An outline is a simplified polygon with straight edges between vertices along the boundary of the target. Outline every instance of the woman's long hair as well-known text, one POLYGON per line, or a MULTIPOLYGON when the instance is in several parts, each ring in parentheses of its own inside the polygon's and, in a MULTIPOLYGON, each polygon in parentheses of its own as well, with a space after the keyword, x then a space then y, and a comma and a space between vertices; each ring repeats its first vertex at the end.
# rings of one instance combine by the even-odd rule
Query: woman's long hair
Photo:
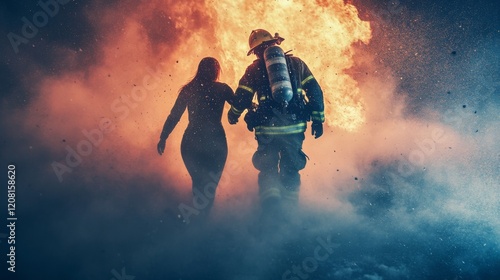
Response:
POLYGON ((211 57, 204 57, 200 62, 196 74, 192 80, 185 85, 188 86, 198 86, 205 83, 214 82, 218 80, 220 75, 221 69, 219 62, 215 58, 211 57))

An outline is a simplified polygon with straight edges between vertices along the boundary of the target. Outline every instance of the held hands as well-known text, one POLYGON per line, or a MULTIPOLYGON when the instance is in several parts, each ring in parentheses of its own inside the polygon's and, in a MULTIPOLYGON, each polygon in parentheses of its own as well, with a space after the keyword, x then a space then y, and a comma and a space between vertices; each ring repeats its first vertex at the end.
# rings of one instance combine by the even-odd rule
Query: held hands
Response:
POLYGON ((315 136, 315 140, 316 139, 322 136, 323 132, 323 124, 320 122, 314 122, 313 120, 311 127, 311 131, 313 136, 315 136))
POLYGON ((228 119, 228 122, 232 125, 236 124, 238 121, 239 116, 234 113, 230 110, 229 110, 227 115, 228 119))
POLYGON ((161 155, 162 155, 165 149, 166 139, 164 140, 160 139, 157 145, 157 150, 160 156, 161 155))

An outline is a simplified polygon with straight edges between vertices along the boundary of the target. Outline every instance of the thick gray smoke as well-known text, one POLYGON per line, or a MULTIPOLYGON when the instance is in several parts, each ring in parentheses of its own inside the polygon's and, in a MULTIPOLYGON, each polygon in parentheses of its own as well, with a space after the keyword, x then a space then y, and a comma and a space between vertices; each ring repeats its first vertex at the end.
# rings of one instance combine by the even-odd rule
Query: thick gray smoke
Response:
MULTIPOLYGON (((389 1, 378 3, 354 1, 362 19, 372 21, 373 38, 369 45, 356 45, 355 65, 346 71, 355 78, 363 96, 367 123, 354 133, 326 126, 325 135, 317 141, 308 136, 303 147, 311 159, 302 173, 301 208, 288 212, 289 220, 259 221, 257 174, 250 161, 257 144, 241 123, 236 127, 224 123, 229 143, 229 155, 211 218, 205 221, 193 213, 188 224, 179 209, 182 204, 196 209, 202 202, 191 199, 190 181, 179 154, 179 145, 186 119, 181 122, 167 143, 167 154, 157 157, 155 146, 160 129, 180 86, 193 74, 193 66, 186 63, 184 39, 203 37, 213 40, 213 30, 201 4, 193 0, 188 9, 174 1, 135 2, 59 1, 57 13, 34 31, 31 39, 23 34, 23 17, 33 23, 35 12, 44 10, 35 0, 19 4, 6 3, 1 6, 3 39, 1 117, 2 143, 1 162, 6 173, 8 164, 16 164, 17 225, 16 230, 16 273, 7 272, 8 230, 0 230, 1 279, 227 279, 236 280, 271 279, 494 279, 500 274, 499 163, 499 84, 498 5, 483 1, 450 3, 389 1), (15 48, 7 35, 11 31, 28 40, 15 48)), ((1 195, 0 212, 7 212, 6 188, 1 195)))

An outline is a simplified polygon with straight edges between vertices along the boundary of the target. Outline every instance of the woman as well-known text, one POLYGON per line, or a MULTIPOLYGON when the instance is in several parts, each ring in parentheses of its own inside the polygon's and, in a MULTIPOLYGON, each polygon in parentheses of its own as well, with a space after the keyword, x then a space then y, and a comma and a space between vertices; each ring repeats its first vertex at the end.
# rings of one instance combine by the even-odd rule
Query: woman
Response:
POLYGON ((195 77, 181 89, 178 97, 163 127, 157 149, 160 156, 164 152, 166 140, 178 122, 187 107, 189 123, 182 139, 181 146, 181 154, 185 165, 192 179, 193 194, 198 196, 202 193, 206 200, 202 205, 194 205, 203 213, 208 214, 212 206, 216 188, 219 182, 227 157, 227 143, 224 129, 221 122, 222 113, 225 102, 232 104, 232 100, 234 93, 227 84, 218 82, 221 69, 218 61, 211 57, 205 57, 200 62, 195 77))

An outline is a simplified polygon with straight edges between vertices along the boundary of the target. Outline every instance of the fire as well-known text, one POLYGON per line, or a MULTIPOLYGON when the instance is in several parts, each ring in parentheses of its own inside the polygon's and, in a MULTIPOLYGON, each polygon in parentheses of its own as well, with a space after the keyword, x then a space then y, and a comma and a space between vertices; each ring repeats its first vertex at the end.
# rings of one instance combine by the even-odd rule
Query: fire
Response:
MULTIPOLYGON (((102 39, 96 46, 98 60, 86 69, 80 69, 56 75, 47 74, 39 85, 40 96, 29 107, 33 113, 24 123, 29 132, 36 131, 44 143, 62 155, 53 161, 64 162, 68 147, 74 150, 86 139, 82 131, 95 131, 102 120, 110 120, 112 129, 89 157, 100 157, 98 169, 109 168, 109 155, 131 158, 141 158, 145 148, 155 156, 155 143, 167 114, 172 107, 179 90, 195 73, 197 65, 202 57, 212 56, 220 60, 223 71, 221 79, 235 89, 247 66, 256 58, 252 55, 247 57, 249 33, 254 29, 262 28, 286 38, 281 47, 286 51, 291 50, 308 64, 324 91, 327 125, 355 132, 365 121, 364 101, 355 80, 344 71, 353 65, 353 43, 370 41, 370 24, 360 20, 355 7, 340 0, 251 1, 245 0, 195 1, 156 0, 146 3, 110 6, 102 5, 98 1, 88 14, 90 23, 94 24, 102 39), (106 13, 106 17, 95 16, 106 13)), ((185 116, 169 139, 168 149, 173 152, 169 162, 182 162, 178 150, 182 133, 187 121, 185 116)), ((68 51, 63 54, 65 63, 76 63, 75 56, 88 54, 93 50, 82 49, 78 54, 68 51)), ((130 167, 127 160, 115 160, 112 167, 127 173, 130 167)), ((141 169, 150 171, 165 168, 153 161, 146 160, 141 169)), ((185 172, 183 165, 174 165, 175 173, 185 172)), ((243 125, 233 129, 245 130, 243 125)))
POLYGON ((359 41, 366 43, 371 39, 370 23, 359 20, 357 10, 352 4, 344 4, 344 0, 316 1, 301 0, 295 1, 270 1, 226 0, 224 1, 207 1, 208 11, 215 22, 215 35, 221 51, 220 57, 222 65, 227 70, 225 77, 236 86, 247 65, 253 60, 253 56, 245 60, 245 55, 248 50, 248 36, 253 29, 262 28, 272 33, 277 32, 286 39, 281 46, 285 51, 290 50, 305 61, 321 85, 325 95, 325 111, 328 125, 336 126, 349 131, 353 131, 363 124, 365 119, 362 98, 355 80, 343 71, 353 65, 353 57, 352 44, 359 41))

